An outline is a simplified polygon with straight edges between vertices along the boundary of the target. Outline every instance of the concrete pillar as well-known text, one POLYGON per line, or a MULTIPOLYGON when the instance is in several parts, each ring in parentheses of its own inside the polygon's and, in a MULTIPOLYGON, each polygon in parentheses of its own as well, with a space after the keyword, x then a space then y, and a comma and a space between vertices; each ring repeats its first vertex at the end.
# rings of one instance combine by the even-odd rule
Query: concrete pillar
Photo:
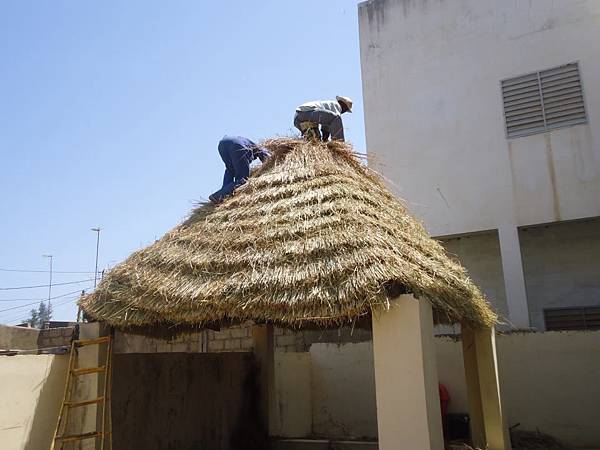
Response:
POLYGON ((428 300, 417 300, 411 295, 402 295, 393 301, 389 310, 382 308, 373 312, 373 345, 379 446, 379 450, 405 449, 440 450, 444 448, 433 330, 432 308, 428 300))
POLYGON ((260 392, 260 409, 263 423, 267 429, 269 437, 273 435, 279 428, 278 411, 276 401, 275 368, 274 353, 275 347, 273 326, 269 324, 265 325, 254 325, 252 328, 252 337, 254 342, 253 349, 256 360, 259 368, 260 392))
POLYGON ((507 225, 499 228, 498 232, 502 264, 507 304, 509 317, 508 318, 513 327, 523 329, 529 328, 530 324, 526 290, 518 231, 516 226, 507 225))
POLYGON ((474 330, 465 325, 462 328, 462 339, 465 373, 467 389, 473 447, 491 450, 510 450, 510 440, 503 416, 498 375, 495 339, 495 332, 493 328, 474 330))
MULTIPOLYGON (((94 404, 71 409, 66 412, 68 420, 65 434, 79 434, 90 431, 102 430, 103 413, 101 405, 94 404)), ((101 372, 74 377, 71 399, 78 401, 93 399, 103 395, 104 389, 105 373, 101 372)), ((105 343, 101 345, 92 345, 80 347, 77 351, 75 367, 97 367, 106 364, 107 347, 105 343)), ((110 330, 100 322, 80 324, 79 340, 83 340, 99 338, 108 335, 110 330)), ((97 450, 102 447, 101 439, 88 439, 77 442, 77 448, 81 450, 97 450)), ((106 444, 104 448, 110 448, 106 444)))

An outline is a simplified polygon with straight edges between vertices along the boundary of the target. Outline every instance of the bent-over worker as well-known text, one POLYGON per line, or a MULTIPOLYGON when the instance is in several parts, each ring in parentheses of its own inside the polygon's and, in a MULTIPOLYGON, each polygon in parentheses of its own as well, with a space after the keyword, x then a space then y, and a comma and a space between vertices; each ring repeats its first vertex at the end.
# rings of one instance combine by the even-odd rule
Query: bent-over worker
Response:
POLYGON ((219 143, 218 148, 219 153, 225 165, 225 170, 222 188, 209 196, 210 201, 215 204, 222 202, 227 196, 231 195, 236 188, 245 183, 250 174, 250 163, 257 158, 263 162, 269 157, 269 153, 249 139, 241 136, 224 136, 219 143))
POLYGON ((300 130, 304 136, 305 129, 300 125, 304 123, 313 123, 321 126, 321 135, 323 141, 327 141, 331 135, 332 140, 337 140, 344 141, 344 133, 341 115, 346 112, 352 112, 352 99, 342 96, 336 96, 336 100, 311 101, 298 106, 295 113, 294 120, 294 126, 300 130))

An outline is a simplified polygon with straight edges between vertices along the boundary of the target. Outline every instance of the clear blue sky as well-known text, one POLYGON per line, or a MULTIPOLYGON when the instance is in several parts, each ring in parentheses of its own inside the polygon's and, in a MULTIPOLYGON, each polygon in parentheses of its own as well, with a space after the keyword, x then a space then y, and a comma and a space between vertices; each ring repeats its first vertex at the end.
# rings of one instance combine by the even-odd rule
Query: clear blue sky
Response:
MULTIPOLYGON (((184 218, 196 201, 206 199, 219 185, 223 168, 215 148, 223 134, 241 134, 257 140, 291 133, 294 107, 305 101, 347 94, 355 101, 355 114, 344 116, 347 139, 364 152, 364 140, 356 0, 249 1, 98 1, 94 2, 5 0, 0 3, 0 199, 0 311, 47 297, 47 288, 5 290, 12 287, 48 284, 48 273, 9 272, 5 269, 46 270, 49 262, 40 255, 53 253, 55 271, 94 271, 95 235, 89 228, 102 226, 99 268, 113 266, 134 251, 158 238, 184 218)), ((54 300, 56 320, 73 320, 76 313, 73 294, 54 300)), ((13 323, 27 316, 31 306, 0 312, 0 323, 13 323)), ((92 278, 92 274, 54 274, 54 284, 92 278)), ((88 282, 53 287, 53 297, 93 285, 88 282)))

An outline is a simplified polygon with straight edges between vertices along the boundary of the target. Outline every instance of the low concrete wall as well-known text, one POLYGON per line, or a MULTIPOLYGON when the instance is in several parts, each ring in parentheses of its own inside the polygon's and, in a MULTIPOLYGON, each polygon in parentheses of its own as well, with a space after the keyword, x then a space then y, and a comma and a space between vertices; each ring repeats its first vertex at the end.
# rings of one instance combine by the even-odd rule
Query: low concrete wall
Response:
MULTIPOLYGON (((575 447, 600 447, 600 428, 597 423, 600 413, 600 332, 549 332, 538 333, 499 335, 497 345, 502 398, 509 426, 520 422, 522 428, 547 432, 575 447)), ((341 344, 313 344, 310 349, 310 361, 305 361, 311 372, 310 400, 312 407, 311 434, 286 433, 285 436, 298 438, 314 436, 377 438, 377 432, 372 347, 370 342, 341 344)), ((449 390, 451 397, 449 412, 468 412, 461 342, 450 338, 436 338, 437 363, 439 379, 449 390)), ((282 391, 278 400, 284 415, 280 418, 283 423, 296 421, 295 416, 285 414, 295 402, 282 391)), ((286 366, 278 368, 277 376, 285 376, 290 371, 286 366)), ((298 430, 288 424, 284 431, 298 430)))
POLYGON ((0 448, 10 450, 35 450, 49 448, 57 420, 65 384, 68 361, 68 355, 18 355, 0 357, 0 448))
MULTIPOLYGON (((600 332, 549 332, 541 333, 500 335, 497 339, 500 379, 504 405, 509 425, 520 423, 522 428, 535 429, 551 433, 574 447, 600 447, 600 401, 600 332)), ((279 421, 279 435, 298 438, 315 436, 376 439, 377 431, 372 346, 370 341, 332 344, 315 342, 307 345, 306 338, 281 339, 276 358, 276 368, 279 421), (299 348, 304 345, 309 348, 309 352, 293 352, 292 347, 299 348)), ((68 355, 25 355, 0 358, 0 448, 30 449, 47 448, 55 425, 66 378, 68 355)), ((436 338, 438 377, 449 389, 451 397, 449 412, 467 412, 461 342, 448 338, 436 338)), ((72 418, 78 429, 94 427, 94 411, 92 407, 84 414, 74 414, 72 418)), ((89 398, 97 394, 99 383, 82 386, 76 394, 81 398, 89 398)), ((82 365, 96 365, 101 355, 90 347, 91 355, 82 355, 82 365)), ((96 324, 89 324, 82 328, 83 337, 90 337, 87 328, 94 334, 96 324)), ((228 334, 226 339, 245 339, 228 334)), ((182 343, 172 342, 170 351, 182 343)), ((140 343, 141 349, 147 349, 147 342, 140 343)), ((289 336, 281 331, 278 336, 289 336)), ((121 351, 134 349, 122 347, 121 351)))
MULTIPOLYGON (((600 332, 547 332, 538 333, 500 335, 497 340, 498 359, 502 398, 506 413, 506 418, 509 425, 520 423, 520 428, 547 432, 575 447, 600 447, 600 382, 600 332)), ((449 407, 450 412, 467 412, 467 402, 462 361, 462 349, 460 343, 447 338, 439 338, 437 343, 439 379, 448 387, 452 398, 449 407)))
POLYGON ((311 355, 307 353, 277 352, 275 356, 276 386, 276 393, 278 410, 277 415, 278 423, 274 434, 278 436, 306 436, 312 434, 313 410, 312 400, 315 396, 311 392, 311 355))
POLYGON ((71 341, 75 328, 76 327, 71 326, 69 327, 61 327, 45 329, 40 330, 38 340, 38 347, 41 349, 64 346, 70 346, 71 341))
POLYGON ((339 345, 329 343, 313 344, 310 349, 311 363, 312 426, 312 435, 340 438, 365 438, 377 436, 377 423, 372 341, 339 345))
POLYGON ((30 350, 38 348, 38 339, 40 331, 39 329, 0 325, 0 349, 21 350, 30 350))

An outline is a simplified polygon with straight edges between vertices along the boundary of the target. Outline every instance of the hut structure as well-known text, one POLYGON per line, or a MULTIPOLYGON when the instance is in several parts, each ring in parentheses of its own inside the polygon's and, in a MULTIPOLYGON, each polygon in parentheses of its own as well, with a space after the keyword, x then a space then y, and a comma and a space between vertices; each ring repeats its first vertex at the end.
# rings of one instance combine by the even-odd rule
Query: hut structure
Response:
POLYGON ((461 324, 473 439, 475 446, 496 450, 510 447, 503 423, 497 373, 494 334, 496 316, 463 267, 444 250, 407 211, 404 205, 388 190, 380 176, 366 166, 348 144, 333 142, 325 144, 292 139, 277 139, 263 143, 273 154, 234 195, 218 206, 203 205, 194 210, 188 219, 150 246, 136 252, 106 275, 96 290, 79 302, 86 315, 119 329, 153 333, 157 330, 179 330, 224 327, 249 321, 253 323, 254 352, 261 369, 261 409, 266 424, 275 413, 274 392, 273 326, 293 328, 336 328, 344 326, 372 326, 379 444, 381 450, 404 448, 443 450, 442 430, 433 342, 433 323, 461 324))

